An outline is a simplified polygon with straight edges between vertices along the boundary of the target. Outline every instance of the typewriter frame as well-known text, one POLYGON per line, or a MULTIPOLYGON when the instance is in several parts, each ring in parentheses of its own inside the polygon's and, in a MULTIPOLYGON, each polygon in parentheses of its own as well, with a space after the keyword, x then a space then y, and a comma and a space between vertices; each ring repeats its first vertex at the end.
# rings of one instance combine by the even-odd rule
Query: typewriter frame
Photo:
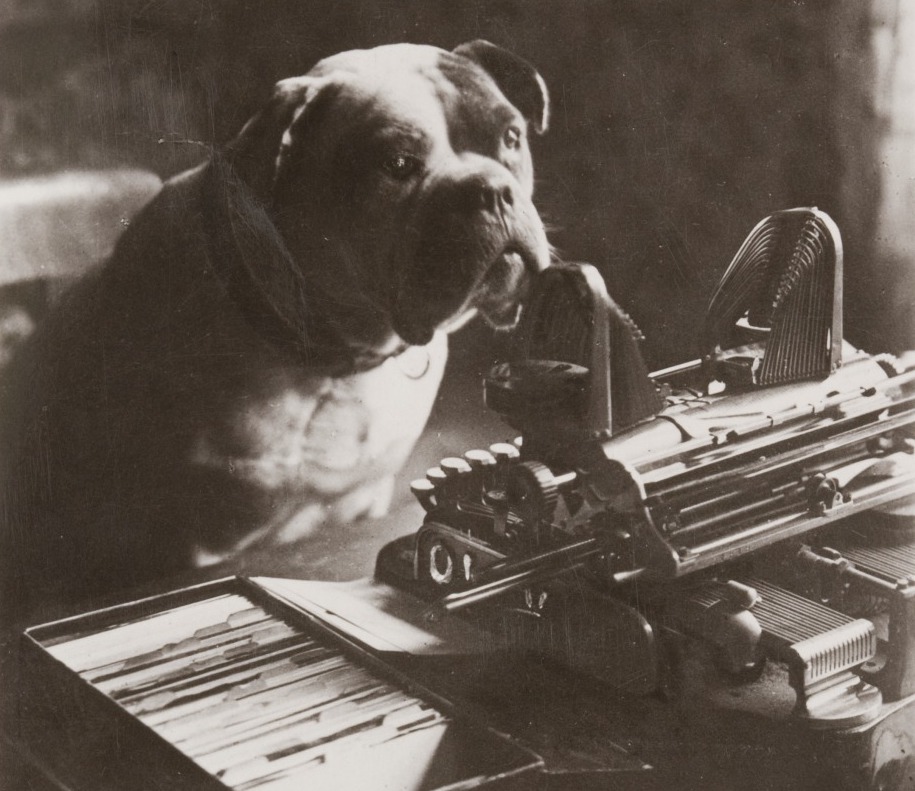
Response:
MULTIPOLYGON (((599 274, 589 265, 560 265, 543 272, 517 333, 514 358, 496 367, 486 381, 486 402, 522 434, 517 440, 445 459, 411 486, 427 514, 413 541, 412 570, 396 569, 381 558, 382 573, 434 601, 433 613, 461 612, 513 634, 526 647, 621 689, 643 693, 676 687, 669 645, 693 638, 711 649, 714 663, 733 678, 751 680, 766 659, 786 664, 795 699, 794 718, 810 729, 866 728, 881 718, 884 706, 915 697, 915 642, 912 638, 914 562, 908 580, 867 582, 868 572, 845 575, 844 582, 890 601, 893 645, 888 654, 869 619, 804 602, 818 594, 806 583, 824 563, 810 556, 829 549, 848 526, 878 519, 915 494, 915 369, 855 350, 841 339, 842 240, 831 218, 814 208, 780 212, 757 225, 732 263, 711 303, 702 342, 706 356, 647 376, 637 350, 639 334, 607 294, 599 274), (595 640, 629 646, 602 658, 579 656, 585 637, 564 649, 545 633, 575 633, 583 628, 595 640), (823 629, 791 630, 778 613, 778 607, 797 608, 823 629), (552 356, 551 331, 580 333, 569 356, 552 356), (616 662, 643 672, 621 676, 606 669, 616 662), (517 612, 536 627, 503 626, 517 612), (790 329, 803 327, 797 349, 790 348, 790 329), (582 313, 564 323, 549 312, 555 313, 582 313), (745 581, 759 576, 763 597, 745 581), (808 306, 817 306, 816 321, 805 320, 808 306)), ((915 533, 911 527, 861 539, 887 542, 892 551, 909 552, 915 533)))

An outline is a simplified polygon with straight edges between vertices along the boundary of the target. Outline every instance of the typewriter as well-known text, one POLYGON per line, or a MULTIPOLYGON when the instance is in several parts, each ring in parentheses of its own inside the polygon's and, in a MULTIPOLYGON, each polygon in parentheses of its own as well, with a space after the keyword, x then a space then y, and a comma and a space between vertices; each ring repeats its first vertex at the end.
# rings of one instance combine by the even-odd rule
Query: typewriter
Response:
MULTIPOLYGON (((513 338, 510 359, 495 366, 484 381, 485 404, 503 416, 516 438, 442 460, 410 486, 427 514, 416 535, 379 558, 379 575, 428 599, 430 617, 468 617, 486 625, 505 640, 630 694, 675 696, 684 652, 698 649, 731 685, 753 685, 764 673, 789 695, 791 723, 813 732, 864 733, 894 715, 910 748, 915 724, 915 359, 863 353, 842 340, 842 237, 829 216, 813 207, 776 212, 757 224, 734 258, 707 307, 699 358, 649 375, 639 353, 639 330, 608 295, 598 271, 589 265, 558 264, 540 274, 513 338)), ((902 746, 892 769, 913 781, 911 751, 902 746)))

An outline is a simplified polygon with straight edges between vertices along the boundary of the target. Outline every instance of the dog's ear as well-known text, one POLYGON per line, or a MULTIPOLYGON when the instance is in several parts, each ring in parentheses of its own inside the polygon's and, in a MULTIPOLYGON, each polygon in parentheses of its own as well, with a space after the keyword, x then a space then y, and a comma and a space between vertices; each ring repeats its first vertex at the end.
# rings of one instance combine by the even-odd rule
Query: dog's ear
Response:
POLYGON ((225 160, 258 198, 269 204, 284 149, 289 145, 290 129, 318 94, 325 81, 309 76, 285 79, 275 85, 272 96, 263 109, 247 122, 240 132, 222 151, 225 160))
POLYGON ((484 40, 475 40, 456 47, 453 53, 472 60, 488 72, 508 100, 512 102, 522 113, 537 133, 546 132, 549 121, 549 98, 546 84, 535 68, 526 60, 502 48, 484 40))

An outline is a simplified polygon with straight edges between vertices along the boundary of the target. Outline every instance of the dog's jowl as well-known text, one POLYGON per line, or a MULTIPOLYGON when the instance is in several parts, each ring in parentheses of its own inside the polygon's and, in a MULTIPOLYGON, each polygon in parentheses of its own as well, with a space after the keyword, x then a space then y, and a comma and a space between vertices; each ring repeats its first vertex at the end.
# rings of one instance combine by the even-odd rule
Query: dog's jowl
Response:
POLYGON ((548 265, 549 247, 532 199, 533 175, 528 136, 545 130, 549 104, 541 78, 526 61, 479 40, 449 52, 426 46, 396 45, 330 56, 305 76, 281 81, 262 110, 205 164, 166 183, 158 197, 132 222, 107 265, 68 294, 19 361, 19 388, 2 410, 15 432, 3 438, 6 481, 3 504, 5 577, 19 580, 18 599, 28 590, 65 598, 233 555, 251 546, 295 540, 313 530, 385 510, 392 482, 426 421, 446 361, 447 333, 478 312, 496 327, 513 323, 530 274, 548 265))

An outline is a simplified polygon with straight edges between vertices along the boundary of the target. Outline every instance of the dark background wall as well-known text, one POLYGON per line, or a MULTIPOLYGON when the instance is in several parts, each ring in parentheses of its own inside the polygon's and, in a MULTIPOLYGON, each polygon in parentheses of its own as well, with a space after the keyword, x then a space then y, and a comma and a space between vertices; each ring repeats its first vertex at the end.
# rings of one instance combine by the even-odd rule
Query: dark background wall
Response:
POLYGON ((875 111, 870 2, 752 2, 748 0, 589 1, 497 0, 493 2, 344 0, 0 0, 5 22, 0 32, 0 177, 78 167, 145 166, 166 177, 201 159, 211 145, 227 140, 253 112, 276 79, 305 72, 318 58, 340 50, 396 41, 428 42, 448 48, 480 36, 515 50, 538 66, 553 94, 553 123, 548 135, 536 143, 538 203, 553 229, 551 237, 565 259, 590 261, 601 267, 613 294, 645 330, 650 364, 656 367, 694 354, 692 340, 711 289, 750 228, 769 212, 795 205, 817 205, 836 218, 846 242, 848 336, 874 352, 906 344, 898 318, 883 310, 873 251, 879 187, 877 146, 882 122, 875 111))

